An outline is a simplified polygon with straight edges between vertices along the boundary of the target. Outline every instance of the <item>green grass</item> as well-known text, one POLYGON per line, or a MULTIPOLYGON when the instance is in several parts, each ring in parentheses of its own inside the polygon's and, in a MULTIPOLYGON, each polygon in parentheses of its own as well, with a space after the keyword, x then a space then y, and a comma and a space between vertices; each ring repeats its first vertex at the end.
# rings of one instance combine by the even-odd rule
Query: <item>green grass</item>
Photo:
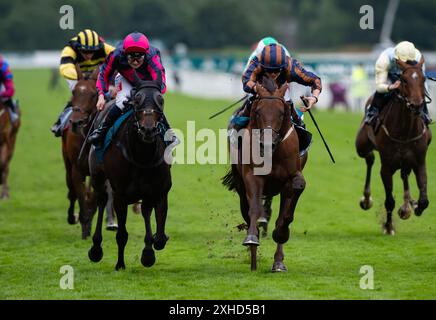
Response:
MULTIPOLYGON (((284 246, 288 273, 274 274, 270 272, 275 246, 270 236, 260 241, 258 272, 250 272, 248 251, 241 245, 244 235, 235 228, 242 220, 238 208, 238 197, 224 188, 219 181, 227 169, 227 165, 176 165, 172 167, 173 187, 170 193, 167 234, 171 237, 164 250, 156 252, 157 262, 152 268, 144 268, 140 262, 144 233, 143 217, 129 212, 127 224, 129 239, 125 253, 126 271, 114 271, 117 251, 114 232, 103 231, 104 258, 100 263, 91 263, 86 255, 92 240, 80 240, 80 227, 67 225, 67 199, 60 140, 53 137, 49 129, 68 97, 66 89, 51 93, 47 90, 49 75, 47 70, 15 71, 17 95, 21 102, 23 117, 10 174, 11 200, 0 202, 0 299, 436 299, 436 153, 434 145, 430 147, 427 159, 430 205, 421 218, 414 217, 402 222, 395 213, 396 236, 390 237, 382 235, 380 221, 383 210, 384 194, 379 174, 378 157, 373 176, 374 208, 365 213, 357 204, 362 194, 364 178, 364 161, 355 155, 354 139, 361 115, 342 113, 316 112, 316 117, 336 159, 336 165, 332 164, 309 118, 307 122, 315 138, 304 174, 308 185, 300 199, 291 229, 291 240, 284 246), (63 290, 59 287, 60 269, 64 264, 74 267, 74 290, 63 290), (360 269, 364 264, 374 267, 374 290, 359 289, 360 269)), ((168 93, 166 97, 166 112, 174 128, 186 129, 186 120, 196 120, 196 128, 225 128, 230 113, 210 121, 208 116, 226 105, 229 101, 209 101, 168 93)), ((396 209, 402 201, 401 182, 398 172, 395 177, 396 209)), ((411 178, 413 195, 417 196, 416 182, 411 178)), ((273 219, 277 216, 277 199, 273 219)))

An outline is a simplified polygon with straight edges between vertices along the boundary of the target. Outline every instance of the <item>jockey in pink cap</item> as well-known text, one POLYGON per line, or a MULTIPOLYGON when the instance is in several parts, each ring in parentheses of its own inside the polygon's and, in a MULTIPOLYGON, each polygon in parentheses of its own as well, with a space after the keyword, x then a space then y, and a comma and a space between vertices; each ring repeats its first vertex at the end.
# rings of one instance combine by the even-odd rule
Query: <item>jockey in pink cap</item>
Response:
MULTIPOLYGON (((161 93, 166 93, 166 85, 165 70, 162 64, 160 56, 160 52, 157 48, 150 46, 149 42, 146 36, 139 32, 135 32, 128 35, 120 45, 106 59, 105 63, 100 67, 100 71, 96 86, 99 96, 97 103, 97 109, 102 110, 105 106, 105 97, 109 97, 109 84, 116 72, 118 72, 115 81, 118 85, 118 91, 115 104, 110 109, 104 121, 90 134, 89 141, 98 146, 102 141, 107 131, 121 114, 125 106, 124 103, 130 98, 130 94, 134 81, 134 72, 138 75, 141 80, 157 81, 161 83, 161 93)), ((162 119, 164 123, 169 128, 168 122, 164 119, 162 119)))
POLYGON ((14 122, 18 119, 18 105, 13 102, 12 98, 15 92, 15 89, 13 80, 13 76, 9 67, 8 63, 0 56, 0 101, 4 103, 8 107, 9 113, 11 117, 11 121, 14 122))

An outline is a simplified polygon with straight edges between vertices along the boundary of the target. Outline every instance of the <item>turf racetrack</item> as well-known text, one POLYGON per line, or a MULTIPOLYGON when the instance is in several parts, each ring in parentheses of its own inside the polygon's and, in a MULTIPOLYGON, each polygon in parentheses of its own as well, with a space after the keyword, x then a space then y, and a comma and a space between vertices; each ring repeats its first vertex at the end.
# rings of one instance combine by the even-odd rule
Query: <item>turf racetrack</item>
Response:
MULTIPOLYGON (((23 116, 10 174, 11 200, 0 202, 0 299, 435 299, 436 294, 436 147, 432 144, 427 155, 429 207, 419 219, 414 215, 407 221, 400 220, 396 212, 402 201, 402 185, 398 171, 394 178, 396 206, 394 218, 397 234, 393 237, 382 235, 380 222, 383 212, 384 193, 379 175, 379 157, 373 170, 373 189, 374 207, 366 213, 359 206, 364 180, 364 160, 357 157, 354 150, 354 138, 362 115, 357 114, 313 112, 335 156, 336 164, 332 164, 310 119, 306 121, 315 138, 304 174, 308 185, 299 201, 291 231, 291 238, 284 248, 287 273, 276 274, 270 273, 275 247, 270 235, 262 240, 258 252, 258 272, 250 272, 248 251, 241 245, 245 235, 235 227, 242 222, 237 196, 227 191, 219 182, 229 166, 223 165, 176 165, 172 167, 173 185, 169 198, 169 209, 166 232, 171 237, 165 249, 156 253, 157 263, 151 268, 144 268, 139 261, 143 247, 144 227, 142 216, 129 211, 127 226, 129 237, 125 252, 126 270, 115 272, 117 250, 114 232, 103 230, 103 260, 98 263, 90 262, 87 255, 92 240, 80 240, 80 225, 67 225, 67 206, 65 176, 61 154, 61 140, 53 137, 49 129, 68 98, 66 86, 57 91, 48 91, 49 71, 45 70, 15 71, 17 96, 20 100, 23 116), (60 267, 71 265, 74 271, 74 290, 60 289, 60 267), (374 268, 374 290, 362 290, 359 286, 362 275, 359 271, 365 264, 374 268)), ((168 117, 173 127, 186 130, 186 120, 196 120, 196 128, 224 128, 231 112, 212 120, 207 119, 230 101, 209 101, 168 93, 165 104, 168 117)), ((417 189, 414 176, 411 180, 412 195, 416 198, 417 189)), ((277 200, 274 201, 273 220, 277 217, 277 200)))

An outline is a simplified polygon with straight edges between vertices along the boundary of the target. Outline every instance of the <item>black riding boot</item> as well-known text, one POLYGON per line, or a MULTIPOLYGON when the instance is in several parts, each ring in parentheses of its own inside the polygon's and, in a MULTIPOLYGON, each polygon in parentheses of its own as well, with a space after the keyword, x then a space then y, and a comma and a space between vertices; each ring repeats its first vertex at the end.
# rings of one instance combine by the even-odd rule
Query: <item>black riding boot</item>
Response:
POLYGON ((422 110, 421 116, 423 120, 426 125, 427 126, 431 124, 432 122, 432 120, 429 114, 428 107, 427 108, 427 103, 424 103, 423 112, 422 110))
POLYGON ((289 105, 292 119, 292 122, 296 125, 305 129, 306 127, 302 119, 299 117, 294 105, 292 101, 288 101, 287 104, 289 105))
POLYGON ((5 99, 4 104, 9 108, 10 112, 11 120, 13 123, 17 121, 19 117, 18 112, 18 105, 15 105, 15 104, 12 99, 13 98, 10 98, 6 100, 5 99))
POLYGON ((122 110, 114 104, 110 108, 107 115, 103 121, 100 124, 97 129, 94 130, 88 138, 89 142, 96 146, 100 146, 103 142, 105 136, 107 132, 112 126, 115 122, 118 117, 122 114, 122 110))
POLYGON ((69 101, 62 111, 54 125, 51 127, 51 131, 54 133, 55 137, 59 137, 62 136, 62 132, 67 122, 72 111, 72 106, 71 101, 69 101))
POLYGON ((368 109, 366 111, 366 116, 364 122, 369 125, 374 126, 379 113, 384 106, 389 100, 392 94, 388 93, 383 93, 375 92, 373 98, 372 102, 368 109))

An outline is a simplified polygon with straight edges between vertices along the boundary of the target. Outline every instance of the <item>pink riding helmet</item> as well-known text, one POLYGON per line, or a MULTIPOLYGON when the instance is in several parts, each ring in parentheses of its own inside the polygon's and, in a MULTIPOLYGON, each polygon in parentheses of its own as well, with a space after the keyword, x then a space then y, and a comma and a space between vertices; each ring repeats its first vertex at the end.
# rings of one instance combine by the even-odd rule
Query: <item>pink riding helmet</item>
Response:
POLYGON ((128 53, 131 52, 136 52, 147 53, 149 49, 149 42, 147 38, 144 34, 138 32, 134 32, 125 37, 125 38, 123 42, 123 46, 124 52, 128 53))

